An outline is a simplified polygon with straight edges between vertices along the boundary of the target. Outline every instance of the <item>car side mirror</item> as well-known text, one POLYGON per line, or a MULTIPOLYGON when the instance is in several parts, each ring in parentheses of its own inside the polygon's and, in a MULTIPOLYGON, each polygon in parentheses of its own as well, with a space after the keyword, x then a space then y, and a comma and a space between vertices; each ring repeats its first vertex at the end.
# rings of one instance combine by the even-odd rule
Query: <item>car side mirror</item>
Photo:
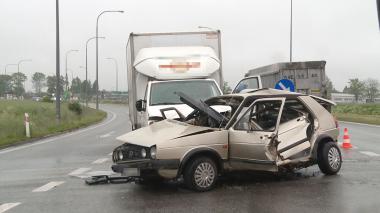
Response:
POLYGON ((147 110, 146 109, 146 101, 141 99, 137 101, 136 102, 136 110, 140 112, 143 111, 147 110))

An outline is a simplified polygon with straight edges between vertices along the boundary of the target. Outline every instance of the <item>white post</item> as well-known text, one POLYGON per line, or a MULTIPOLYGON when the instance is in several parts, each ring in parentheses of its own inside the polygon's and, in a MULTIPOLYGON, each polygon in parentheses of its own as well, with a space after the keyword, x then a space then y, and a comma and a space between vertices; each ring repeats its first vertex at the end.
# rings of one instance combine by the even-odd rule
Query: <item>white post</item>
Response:
POLYGON ((29 118, 29 114, 27 113, 25 113, 25 121, 24 119, 25 123, 26 133, 26 137, 30 138, 31 137, 30 134, 30 129, 29 118))

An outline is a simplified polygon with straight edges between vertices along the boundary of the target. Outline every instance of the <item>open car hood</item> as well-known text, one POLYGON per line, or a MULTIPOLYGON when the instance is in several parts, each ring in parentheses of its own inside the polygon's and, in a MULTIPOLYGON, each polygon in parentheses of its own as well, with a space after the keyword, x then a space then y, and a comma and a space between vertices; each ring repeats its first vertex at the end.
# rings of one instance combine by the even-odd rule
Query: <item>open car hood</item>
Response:
POLYGON ((123 142, 142 146, 146 147, 150 147, 156 145, 161 148, 166 148, 170 147, 174 145, 173 140, 177 138, 214 131, 212 128, 196 126, 174 120, 167 119, 159 122, 156 122, 148 126, 138 129, 117 137, 117 139, 123 142))
MULTIPOLYGON (((200 99, 199 101, 195 100, 189 96, 181 92, 176 92, 174 93, 181 97, 180 98, 181 101, 186 104, 192 108, 196 111, 199 111, 206 114, 213 119, 218 123, 226 122, 226 123, 230 120, 224 116, 208 105, 202 101, 200 99)), ((194 112, 190 114, 190 115, 194 113, 194 112)))

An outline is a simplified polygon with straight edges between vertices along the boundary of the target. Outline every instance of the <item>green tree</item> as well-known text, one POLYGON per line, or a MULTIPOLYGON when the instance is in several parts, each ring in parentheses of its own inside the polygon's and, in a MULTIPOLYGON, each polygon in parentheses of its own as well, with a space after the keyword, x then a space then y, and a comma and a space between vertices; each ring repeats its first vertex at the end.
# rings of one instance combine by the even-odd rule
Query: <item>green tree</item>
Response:
POLYGON ((327 75, 325 81, 326 85, 327 97, 329 99, 331 99, 331 93, 333 93, 340 92, 336 90, 332 82, 327 75))
MULTIPOLYGON (((47 88, 48 86, 47 92, 51 95, 56 92, 56 87, 57 89, 56 85, 57 81, 56 79, 57 79, 55 75, 53 76, 48 76, 47 79, 47 88)), ((60 90, 62 96, 63 93, 63 88, 65 81, 63 76, 61 76, 60 79, 60 90)))
POLYGON ((80 94, 81 92, 81 80, 77 77, 73 79, 71 83, 71 92, 74 94, 80 94))
POLYGON ((81 84, 81 96, 84 100, 86 95, 86 90, 89 98, 91 96, 91 92, 92 88, 91 85, 91 81, 88 81, 88 83, 85 79, 81 84), (87 89, 86 87, 87 84, 87 89))
POLYGON ((365 93, 368 98, 370 102, 374 102, 374 100, 379 94, 379 81, 377 79, 369 78, 364 82, 365 86, 365 93))
POLYGON ((14 94, 19 97, 20 96, 21 96, 25 93, 24 84, 24 83, 27 79, 26 75, 20 72, 16 72, 18 73, 13 73, 11 76, 12 88, 13 94, 14 94))
POLYGON ((351 94, 355 95, 355 101, 358 102, 359 98, 364 94, 365 90, 365 86, 364 82, 361 81, 357 78, 353 78, 355 79, 349 79, 348 86, 348 90, 351 94))
POLYGON ((0 75, 0 96, 4 96, 6 94, 11 93, 12 87, 12 81, 11 81, 12 79, 10 75, 0 75))
POLYGON ((92 95, 96 95, 97 91, 97 81, 95 80, 92 87, 92 95))
POLYGON ((45 74, 38 72, 37 72, 33 74, 32 79, 32 83, 36 93, 39 95, 41 95, 41 91, 46 85, 46 78, 45 74))
POLYGON ((229 87, 228 82, 224 81, 223 88, 223 94, 229 94, 232 90, 230 86, 229 87))

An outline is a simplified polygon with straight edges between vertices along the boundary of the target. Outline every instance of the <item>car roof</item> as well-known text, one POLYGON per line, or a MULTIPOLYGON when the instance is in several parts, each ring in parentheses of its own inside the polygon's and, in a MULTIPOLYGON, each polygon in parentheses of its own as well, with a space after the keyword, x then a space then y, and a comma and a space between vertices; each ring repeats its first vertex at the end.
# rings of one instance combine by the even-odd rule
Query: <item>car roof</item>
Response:
POLYGON ((254 96, 261 97, 287 97, 292 96, 294 97, 303 96, 306 94, 297 93, 284 90, 279 90, 271 88, 261 88, 263 89, 258 89, 247 93, 243 93, 227 94, 222 96, 226 96, 229 97, 233 96, 237 96, 246 98, 249 97, 256 97, 254 96))

